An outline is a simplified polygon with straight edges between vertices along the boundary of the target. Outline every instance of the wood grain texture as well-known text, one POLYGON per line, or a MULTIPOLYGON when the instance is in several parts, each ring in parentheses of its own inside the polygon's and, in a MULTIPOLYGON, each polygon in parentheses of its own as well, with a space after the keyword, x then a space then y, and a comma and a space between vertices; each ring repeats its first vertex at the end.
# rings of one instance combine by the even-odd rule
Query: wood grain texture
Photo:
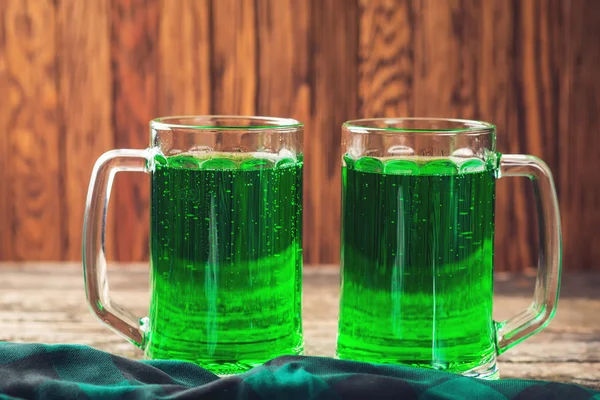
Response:
POLYGON ((211 0, 180 0, 174 1, 162 0, 160 6, 158 58, 159 65, 158 78, 158 114, 162 116, 171 115, 210 114, 211 106, 211 29, 211 0))
POLYGON ((365 118, 399 116, 415 116, 414 109, 413 91, 414 79, 414 45, 415 11, 412 1, 404 0, 386 0, 380 1, 360 0, 359 81, 358 92, 360 116, 365 118))
MULTIPOLYGON (((553 171, 558 171, 558 139, 560 132, 561 120, 565 117, 560 108, 560 89, 568 67, 564 52, 563 37, 568 37, 563 19, 569 12, 568 2, 538 0, 523 2, 515 2, 512 7, 512 42, 511 46, 512 64, 509 74, 511 80, 507 118, 503 121, 504 129, 499 132, 498 150, 504 153, 515 153, 535 155, 545 160, 553 171)), ((531 184, 525 179, 513 179, 499 182, 497 214, 499 260, 511 270, 518 270, 537 264, 538 247, 537 223, 531 184)), ((561 182, 557 181, 558 188, 561 188, 561 182)))
MULTIPOLYGON (((157 68, 159 62, 158 41, 159 0, 111 0, 111 60, 113 79, 113 118, 114 140, 116 148, 147 148, 149 144, 149 121, 157 116, 158 95, 157 68)), ((143 174, 117 174, 113 191, 115 197, 110 207, 116 216, 114 226, 112 230, 114 251, 108 250, 108 256, 114 255, 118 260, 142 260, 148 258, 149 226, 149 187, 148 176, 143 174)))
MULTIPOLYGON (((0 264, 3 278, 0 282, 0 319, 2 326, 0 341, 55 343, 71 343, 87 345, 122 356, 140 359, 144 357, 140 350, 99 323, 86 306, 79 264, 14 264, 0 264)), ((541 379, 559 382, 570 382, 600 389, 600 319, 591 317, 600 315, 600 293, 596 290, 600 282, 600 275, 572 275, 565 277, 559 308, 555 318, 546 329, 506 352, 499 359, 499 367, 502 378, 541 379)), ((304 270, 303 323, 307 355, 332 357, 335 351, 339 297, 339 269, 337 265, 323 265, 304 270)), ((148 266, 138 265, 115 265, 109 276, 112 298, 140 317, 147 314, 149 302, 148 266)), ((534 283, 530 278, 511 274, 497 274, 494 317, 503 319, 513 315, 529 305, 534 283)))
POLYGON ((258 42, 257 33, 255 4, 253 0, 217 0, 212 3, 212 79, 213 113, 227 115, 235 114, 244 115, 252 115, 256 114, 258 42))
MULTIPOLYGON (((66 259, 77 259, 81 256, 82 228, 85 200, 93 165, 90 161, 96 159, 104 152, 114 148, 111 121, 111 105, 112 85, 110 65, 110 4, 104 1, 87 3, 76 0, 61 0, 57 5, 59 81, 59 99, 62 131, 61 144, 63 151, 60 157, 62 185, 61 207, 64 209, 62 222, 66 228, 65 234, 62 238, 62 246, 66 259)), ((108 217, 111 225, 115 214, 109 212, 108 217)))
POLYGON ((596 44, 600 43, 600 3, 592 0, 573 1, 569 22, 570 34, 568 58, 570 62, 570 96, 565 108, 568 112, 568 120, 563 123, 560 138, 560 154, 561 179, 560 198, 564 223, 563 228, 566 249, 564 263, 570 267, 584 269, 600 269, 600 235, 597 230, 600 225, 600 187, 598 183, 600 167, 600 142, 598 135, 600 128, 600 47, 596 44))
POLYGON ((467 118, 477 112, 478 57, 477 56, 481 25, 479 18, 481 3, 477 1, 464 1, 470 3, 468 7, 460 0, 439 1, 435 0, 420 0, 413 3, 417 8, 415 19, 416 28, 414 35, 414 66, 415 70, 414 83, 414 114, 423 117, 460 117, 467 118))
POLYGON ((3 134, 3 153, 5 173, 2 188, 4 214, 2 225, 10 233, 10 237, 3 236, 3 258, 19 260, 30 259, 41 259, 58 260, 64 258, 65 252, 61 238, 64 234, 60 203, 61 196, 59 166, 61 136, 58 111, 56 47, 55 36, 56 24, 53 1, 9 1, 2 2, 2 51, 0 67, 3 91, 0 109, 0 130, 3 134))
MULTIPOLYGON (((600 238, 595 229, 600 223, 600 190, 597 160, 600 105, 599 32, 600 5, 594 0, 277 0, 111 0, 91 2, 72 0, 0 0, 0 131, 0 255, 0 259, 79 259, 83 205, 89 174, 96 158, 108 148, 147 148, 149 119, 162 115, 187 114, 258 114, 296 118, 305 123, 304 242, 306 263, 335 262, 339 258, 340 150, 340 124, 351 117, 426 116, 473 118, 494 122, 498 128, 498 150, 503 153, 527 153, 543 158, 554 172, 563 220, 565 269, 600 269, 600 238)), ((524 179, 501 179, 498 183, 496 215, 496 269, 520 271, 537 263, 537 232, 531 184, 524 179)), ((148 177, 143 174, 119 174, 116 179, 109 214, 107 256, 121 260, 145 260, 148 256, 148 177)))
MULTIPOLYGON (((310 2, 300 2, 293 0, 284 0, 275 2, 267 0, 257 0, 258 52, 258 71, 257 114, 293 118, 305 124, 304 143, 310 143, 318 131, 314 129, 311 113, 311 65, 312 55, 310 51, 310 2)), ((304 259, 310 259, 310 245, 306 244, 310 238, 320 234, 313 229, 310 220, 311 215, 307 208, 307 204, 315 192, 305 177, 303 190, 304 202, 304 259)), ((305 144, 304 153, 306 158, 307 149, 305 144)))
MULTIPOLYGON (((360 77, 359 93, 362 117, 385 116, 431 116, 486 120, 498 125, 497 150, 503 153, 533 154, 544 159, 555 172, 559 167, 559 139, 566 114, 561 95, 568 90, 566 80, 568 67, 565 56, 568 34, 565 21, 570 11, 568 2, 537 0, 508 2, 503 0, 477 1, 452 0, 448 1, 424 0, 408 2, 401 0, 363 1, 361 10, 360 77)), ((532 187, 525 179, 499 180, 496 204, 496 264, 500 270, 521 270, 535 265, 537 261, 537 232, 532 187)))
MULTIPOLYGON (((521 54, 515 52, 515 41, 521 41, 520 33, 516 33, 518 22, 515 21, 520 12, 516 4, 503 1, 492 1, 481 9, 481 40, 475 51, 480 53, 478 69, 481 79, 477 82, 479 115, 464 116, 468 118, 481 118, 497 125, 497 151, 504 153, 526 153, 527 149, 523 147, 520 138, 521 134, 518 119, 523 106, 514 102, 514 88, 515 82, 521 81, 520 69, 514 65, 521 62, 521 54)), ((533 267, 536 263, 534 248, 537 248, 534 229, 532 194, 530 184, 525 178, 499 180, 497 184, 496 210, 495 265, 497 269, 514 271, 533 267)))
MULTIPOLYGON (((519 51, 521 43, 532 43, 533 37, 528 37, 519 29, 533 21, 522 17, 522 6, 532 2, 516 2, 511 5, 504 1, 468 2, 457 0, 445 2, 423 0, 419 7, 421 16, 418 20, 415 48, 416 75, 415 80, 415 115, 487 120, 497 125, 497 150, 503 153, 529 153, 532 149, 523 145, 521 138, 538 132, 527 132, 522 124, 524 105, 515 101, 515 96, 520 100, 523 95, 521 88, 523 54, 519 51)), ((536 265, 535 225, 531 189, 525 179, 499 180, 496 200, 495 265, 501 270, 520 270, 536 265)))
POLYGON ((10 189, 8 185, 9 165, 7 154, 8 150, 8 130, 11 129, 10 122, 11 116, 5 103, 11 102, 11 95, 14 96, 16 92, 10 90, 11 84, 11 78, 9 73, 6 49, 7 33, 5 28, 6 24, 6 10, 8 6, 8 0, 0 0, 0 93, 4 94, 0 104, 0 140, 0 247, 0 259, 10 259, 9 255, 12 238, 12 233, 10 227, 9 202, 9 197, 10 189))
MULTIPOLYGON (((311 92, 310 72, 311 60, 309 36, 310 24, 310 3, 291 0, 284 0, 275 2, 268 0, 257 0, 256 4, 258 40, 258 87, 256 108, 259 115, 267 115, 293 118, 310 125, 310 98, 311 92)), ((308 130, 305 135, 311 135, 308 130)))
POLYGON ((345 121, 356 117, 358 105, 356 95, 358 88, 358 28, 359 8, 357 0, 313 0, 311 4, 311 26, 312 78, 311 121, 310 130, 305 137, 305 162, 304 166, 305 186, 304 209, 307 214, 305 221, 305 251, 307 262, 333 262, 339 258, 340 199, 341 183, 341 124, 345 121))

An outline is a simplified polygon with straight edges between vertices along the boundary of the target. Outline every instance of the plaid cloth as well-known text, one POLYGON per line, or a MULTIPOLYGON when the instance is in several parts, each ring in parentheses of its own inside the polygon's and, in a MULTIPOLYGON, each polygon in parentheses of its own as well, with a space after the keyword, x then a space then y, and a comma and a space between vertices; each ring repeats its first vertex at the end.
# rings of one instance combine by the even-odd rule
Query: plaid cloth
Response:
POLYGON ((134 361, 84 346, 0 343, 0 399, 33 398, 150 399, 361 399, 460 399, 467 398, 490 399, 600 399, 600 393, 576 385, 511 379, 495 381, 485 381, 437 371, 400 366, 381 365, 344 361, 320 357, 285 356, 277 358, 244 374, 221 378, 191 363, 172 361, 134 361))

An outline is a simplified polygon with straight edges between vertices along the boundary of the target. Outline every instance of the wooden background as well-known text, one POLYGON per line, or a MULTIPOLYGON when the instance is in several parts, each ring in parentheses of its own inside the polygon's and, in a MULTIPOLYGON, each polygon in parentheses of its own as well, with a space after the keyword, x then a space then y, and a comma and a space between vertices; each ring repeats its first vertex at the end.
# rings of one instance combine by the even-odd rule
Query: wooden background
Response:
MULTIPOLYGON (((221 113, 290 116, 305 122, 305 250, 307 263, 337 262, 339 249, 340 155, 340 124, 348 118, 382 116, 436 116, 474 118, 492 121, 498 126, 498 148, 501 152, 528 153, 544 158, 554 171, 563 221, 565 269, 600 269, 600 1, 596 0, 211 0, 0 0, 0 260, 80 260, 84 200, 93 163, 102 152, 114 148, 146 148, 149 119, 160 115, 221 113)), ((501 179, 497 203, 497 269, 520 270, 533 266, 537 257, 536 221, 531 203, 532 191, 525 181, 501 179)), ((148 259, 148 185, 146 175, 118 176, 110 210, 108 256, 123 261, 148 259)))

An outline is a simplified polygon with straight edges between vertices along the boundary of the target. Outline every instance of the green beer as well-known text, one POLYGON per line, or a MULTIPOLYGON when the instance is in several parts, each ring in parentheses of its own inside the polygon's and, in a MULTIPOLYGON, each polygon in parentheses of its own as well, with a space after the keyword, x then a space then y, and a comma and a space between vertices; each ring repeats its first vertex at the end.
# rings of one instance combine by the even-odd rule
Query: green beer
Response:
POLYGON ((147 331, 146 351, 151 358, 189 360, 217 373, 237 373, 280 355, 301 353, 303 346, 301 321, 302 217, 302 159, 283 158, 279 160, 245 154, 213 153, 206 158, 183 155, 170 157, 156 156, 151 179, 151 300, 147 331))
POLYGON ((487 163, 478 159, 469 159, 455 162, 449 159, 424 158, 383 160, 367 157, 354 160, 345 155, 343 173, 342 281, 338 347, 337 352, 340 358, 385 363, 398 363, 464 373, 495 359, 495 329, 492 317, 495 166, 492 159, 487 163))

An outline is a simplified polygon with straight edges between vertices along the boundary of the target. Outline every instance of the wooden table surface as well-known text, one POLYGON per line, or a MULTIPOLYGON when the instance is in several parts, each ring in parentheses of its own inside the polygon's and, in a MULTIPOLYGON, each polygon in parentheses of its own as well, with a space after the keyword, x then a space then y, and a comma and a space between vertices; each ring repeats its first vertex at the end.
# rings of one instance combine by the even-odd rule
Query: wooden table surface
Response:
MULTIPOLYGON (((84 344, 119 355, 134 358, 143 358, 142 352, 99 323, 91 313, 86 305, 80 264, 70 263, 30 263, 26 264, 0 263, 0 341, 84 344)), ((556 317, 545 330, 500 356, 500 373, 503 378, 525 378, 577 383, 589 387, 600 389, 600 275, 567 275, 563 277, 560 303, 556 317)), ((338 308, 339 282, 338 268, 333 265, 311 268, 305 267, 304 280, 304 326, 307 355, 333 356, 335 347, 338 308)), ((148 266, 139 264, 109 266, 109 279, 113 300, 140 316, 146 315, 148 308, 148 266)), ((533 291, 533 278, 499 273, 496 277, 494 316, 498 319, 504 319, 529 305, 533 291)))

